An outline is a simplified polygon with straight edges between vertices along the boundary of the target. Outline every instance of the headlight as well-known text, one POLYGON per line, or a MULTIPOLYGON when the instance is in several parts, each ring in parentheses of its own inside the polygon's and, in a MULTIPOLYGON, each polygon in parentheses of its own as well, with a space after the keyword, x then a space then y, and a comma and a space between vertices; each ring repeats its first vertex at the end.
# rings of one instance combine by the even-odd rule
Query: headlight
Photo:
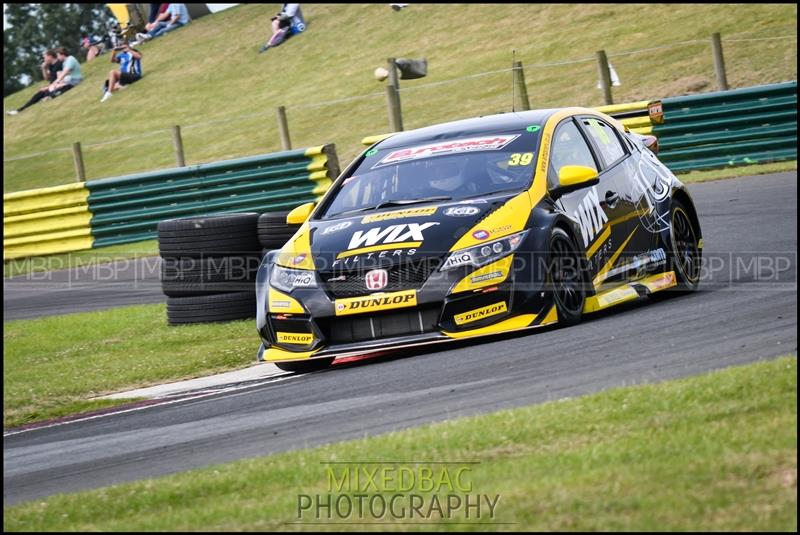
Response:
POLYGON ((529 231, 527 230, 505 237, 501 239, 485 243, 451 253, 442 265, 439 271, 445 271, 465 265, 471 265, 475 267, 480 267, 489 263, 500 259, 510 254, 516 250, 522 242, 529 231))
POLYGON ((317 288, 315 272, 307 270, 296 270, 284 268, 275 264, 271 273, 270 281, 270 285, 277 289, 287 292, 291 292, 295 288, 317 288))

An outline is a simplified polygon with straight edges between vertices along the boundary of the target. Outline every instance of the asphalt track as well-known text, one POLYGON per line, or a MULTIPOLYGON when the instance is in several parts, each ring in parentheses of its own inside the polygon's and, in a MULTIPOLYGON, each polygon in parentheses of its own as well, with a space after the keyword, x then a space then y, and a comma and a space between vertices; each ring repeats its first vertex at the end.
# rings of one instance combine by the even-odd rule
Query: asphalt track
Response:
POLYGON ((119 414, 4 436, 4 503, 9 504, 61 492, 69 492, 186 470, 211 464, 393 431, 432 422, 579 395, 618 386, 665 380, 797 352, 797 176, 794 172, 692 185, 705 236, 705 255, 711 269, 705 272, 701 291, 652 303, 645 299, 619 309, 589 317, 579 326, 498 337, 482 342, 462 342, 416 353, 372 359, 309 375, 279 377, 242 388, 119 414))

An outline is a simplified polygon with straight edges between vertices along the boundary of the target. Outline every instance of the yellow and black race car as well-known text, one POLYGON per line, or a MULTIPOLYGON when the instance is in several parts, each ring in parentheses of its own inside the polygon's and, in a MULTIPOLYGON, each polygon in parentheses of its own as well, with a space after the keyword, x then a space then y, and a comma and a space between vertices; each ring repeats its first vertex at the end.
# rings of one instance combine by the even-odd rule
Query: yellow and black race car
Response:
POLYGON ((273 362, 286 371, 310 371, 328 366, 335 357, 469 338, 554 324, 573 324, 589 313, 672 287, 692 292, 699 284, 702 236, 693 202, 686 189, 648 147, 650 140, 629 132, 616 120, 590 109, 572 108, 496 115, 438 125, 392 135, 367 149, 346 169, 316 206, 311 203, 294 209, 286 220, 303 225, 283 248, 265 255, 257 279, 257 328, 263 341, 258 360, 273 362))

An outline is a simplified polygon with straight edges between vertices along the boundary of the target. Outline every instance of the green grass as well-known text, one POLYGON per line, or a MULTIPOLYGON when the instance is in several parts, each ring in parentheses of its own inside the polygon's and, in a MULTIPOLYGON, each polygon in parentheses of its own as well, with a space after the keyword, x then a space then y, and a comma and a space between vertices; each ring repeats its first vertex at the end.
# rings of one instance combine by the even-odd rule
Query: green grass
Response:
MULTIPOLYGON (((4 119, 4 160, 4 192, 74 182, 70 148, 75 141, 82 142, 87 176, 92 179, 174 166, 169 127, 182 124, 187 162, 191 164, 280 150, 274 108, 285 105, 294 148, 336 142, 343 165, 362 149, 360 138, 388 131, 385 86, 376 82, 371 73, 389 57, 427 57, 430 75, 424 80, 401 81, 403 114, 406 130, 456 119, 511 110, 511 73, 507 72, 427 87, 423 85, 473 74, 510 68, 513 49, 524 65, 529 97, 534 108, 602 104, 594 61, 551 67, 536 67, 544 63, 594 57, 595 50, 606 49, 623 85, 613 89, 616 103, 715 89, 710 40, 712 32, 722 33, 729 84, 732 88, 797 79, 796 39, 736 42, 725 39, 771 37, 796 34, 797 8, 794 4, 680 5, 652 4, 644 5, 418 4, 396 13, 384 4, 353 5, 303 4, 309 30, 261 56, 256 51, 267 36, 270 17, 280 5, 242 5, 198 20, 186 27, 142 46, 145 78, 100 105, 101 85, 111 66, 107 54, 84 66, 85 82, 64 96, 4 119), (620 56, 614 54, 697 39, 707 42, 620 56), (65 149, 22 160, 13 158, 52 149, 65 149), (329 102, 355 96, 366 98, 336 103, 329 102), (122 142, 106 143, 119 138, 131 138, 122 142)), ((18 107, 34 92, 34 87, 4 98, 4 109, 18 107)))
POLYGON ((25 258, 4 261, 4 277, 13 277, 32 273, 50 271, 102 264, 118 260, 131 259, 154 256, 158 256, 158 240, 148 240, 140 242, 103 247, 77 252, 25 258))
POLYGON ((110 405, 121 401, 92 401, 88 399, 103 394, 205 375, 253 364, 259 341, 252 319, 220 324, 191 325, 176 327, 167 326, 165 304, 126 307, 102 311, 4 322, 3 337, 3 426, 8 427, 110 405))
MULTIPOLYGON (((33 501, 4 509, 4 530, 242 531, 358 529, 355 525, 286 524, 316 521, 307 511, 298 517, 298 494, 330 496, 326 462, 377 461, 373 468, 398 467, 389 463, 409 460, 435 462, 472 461, 480 464, 448 466, 450 475, 467 465, 471 470, 461 482, 472 486, 470 494, 500 495, 494 518, 466 519, 462 510, 452 520, 467 524, 429 524, 367 525, 360 528, 415 531, 420 529, 569 531, 622 530, 667 531, 797 531, 797 360, 792 356, 659 384, 614 389, 594 395, 440 423, 380 436, 204 468, 166 477, 33 501)), ((377 481, 379 489, 387 491, 397 484, 377 481)), ((431 498, 417 486, 410 492, 431 498)), ((422 463, 425 467, 442 470, 440 466, 422 463)), ((388 520, 367 516, 366 521, 388 520)))
POLYGON ((695 171, 677 175, 680 180, 685 183, 693 183, 747 176, 774 173, 795 170, 797 169, 797 160, 780 162, 764 164, 757 164, 731 168, 695 171))

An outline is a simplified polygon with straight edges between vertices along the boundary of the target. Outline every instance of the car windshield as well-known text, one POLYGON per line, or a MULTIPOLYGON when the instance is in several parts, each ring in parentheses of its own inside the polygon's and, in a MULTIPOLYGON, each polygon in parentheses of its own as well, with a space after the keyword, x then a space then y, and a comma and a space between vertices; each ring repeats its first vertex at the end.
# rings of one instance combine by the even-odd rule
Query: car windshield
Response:
POLYGON ((474 198, 496 193, 520 191, 530 186, 535 164, 535 151, 538 146, 538 128, 532 127, 525 131, 449 139, 405 147, 370 150, 358 166, 340 181, 321 214, 322 219, 386 208, 429 202, 474 198))

